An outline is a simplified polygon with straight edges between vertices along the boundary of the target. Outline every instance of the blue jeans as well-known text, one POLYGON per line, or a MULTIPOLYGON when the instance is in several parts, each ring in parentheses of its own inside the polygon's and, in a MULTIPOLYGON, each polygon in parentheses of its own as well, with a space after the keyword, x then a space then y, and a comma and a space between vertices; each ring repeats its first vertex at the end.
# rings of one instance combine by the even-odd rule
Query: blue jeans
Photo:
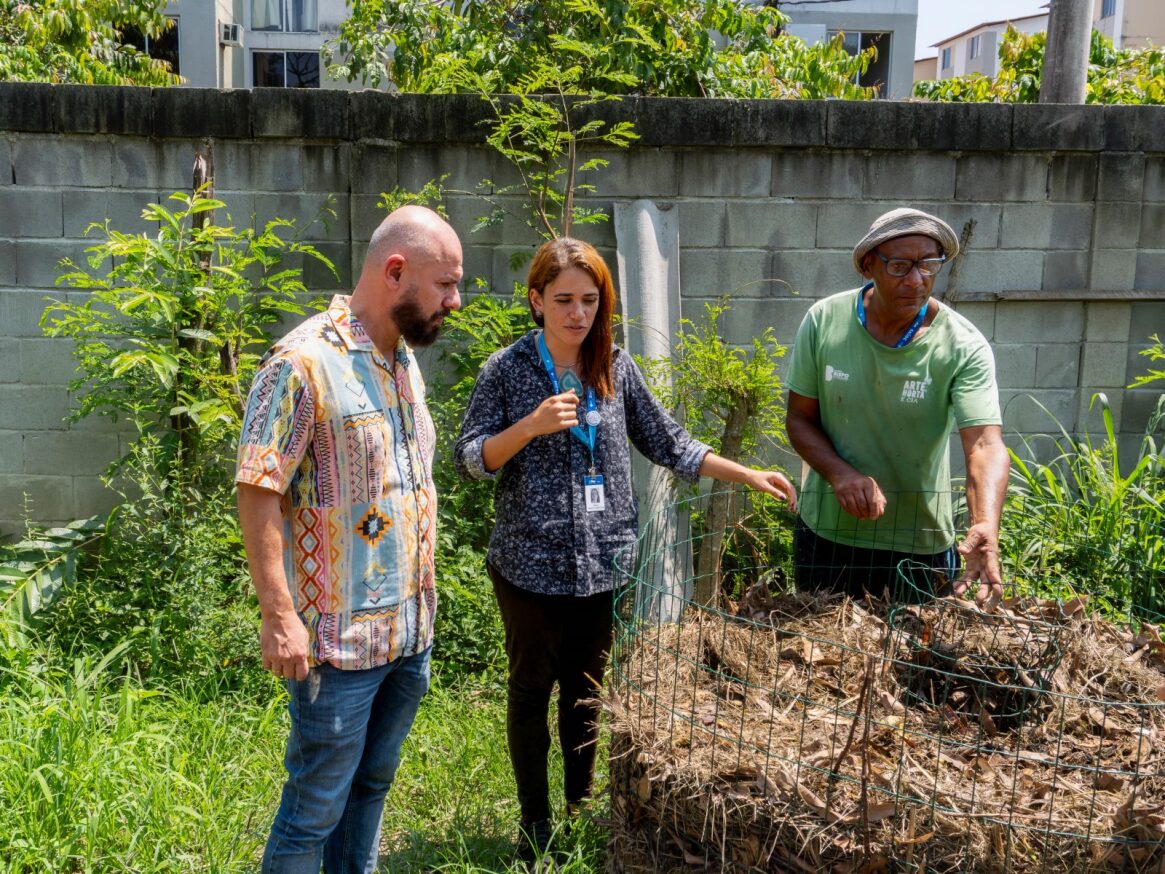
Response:
POLYGON ((325 874, 370 874, 376 870, 384 800, 399 764, 401 746, 412 725, 421 700, 429 686, 430 649, 415 656, 402 657, 382 667, 366 670, 341 670, 326 664, 315 666, 304 681, 287 680, 291 729, 284 761, 288 776, 263 859, 262 874, 319 874, 322 865, 325 874))

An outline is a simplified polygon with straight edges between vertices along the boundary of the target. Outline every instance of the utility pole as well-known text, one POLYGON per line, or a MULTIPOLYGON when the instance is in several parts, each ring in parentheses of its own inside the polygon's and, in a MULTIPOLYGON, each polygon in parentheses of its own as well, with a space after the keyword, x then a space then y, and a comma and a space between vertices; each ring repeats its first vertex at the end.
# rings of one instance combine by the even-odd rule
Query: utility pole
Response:
POLYGON ((1050 0, 1047 37, 1039 103, 1081 104, 1085 102, 1086 82, 1091 36, 1092 0, 1050 0))

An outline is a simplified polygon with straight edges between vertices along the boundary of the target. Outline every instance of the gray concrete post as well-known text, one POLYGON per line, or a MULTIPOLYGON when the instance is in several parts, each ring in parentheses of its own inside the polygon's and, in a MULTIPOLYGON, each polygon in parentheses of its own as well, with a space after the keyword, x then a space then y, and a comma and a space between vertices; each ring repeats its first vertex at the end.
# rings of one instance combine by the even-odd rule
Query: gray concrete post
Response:
POLYGON ((1092 0, 1051 0, 1050 6, 1046 47, 1039 103, 1080 104, 1085 103, 1085 91, 1091 33, 1092 0))
MULTIPOLYGON (((671 357, 671 341, 678 331, 680 316, 679 234, 678 213, 670 204, 660 206, 648 199, 614 204, 614 223, 617 245, 617 262, 626 351, 649 358, 671 357)), ((691 595, 691 548, 675 549, 675 544, 688 544, 686 515, 681 519, 673 507, 676 495, 672 473, 656 466, 636 455, 633 462, 633 483, 642 498, 639 515, 643 538, 637 561, 651 588, 637 593, 636 615, 654 621, 675 621, 682 609, 682 599, 691 595)))

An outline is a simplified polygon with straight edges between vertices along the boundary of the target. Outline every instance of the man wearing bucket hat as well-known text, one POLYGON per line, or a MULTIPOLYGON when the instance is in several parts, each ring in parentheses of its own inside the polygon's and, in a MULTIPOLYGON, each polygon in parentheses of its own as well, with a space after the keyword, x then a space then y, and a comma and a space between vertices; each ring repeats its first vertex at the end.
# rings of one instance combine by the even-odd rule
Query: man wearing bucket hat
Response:
POLYGON ((992 351, 984 336, 965 318, 930 295, 943 264, 959 255, 959 241, 947 222, 921 211, 902 207, 879 216, 853 251, 853 264, 866 281, 862 288, 833 295, 812 305, 797 333, 790 367, 787 429, 790 441, 805 463, 800 513, 794 533, 795 573, 798 588, 844 591, 857 598, 865 591, 909 597, 898 585, 900 562, 909 558, 942 572, 960 595, 975 585, 977 603, 991 609, 1002 595, 998 550, 999 522, 1010 462, 1001 435, 1001 420, 992 351), (952 421, 958 428, 966 463, 966 494, 970 526, 957 547, 950 490, 949 437, 952 421), (960 555, 966 567, 958 572, 960 555))

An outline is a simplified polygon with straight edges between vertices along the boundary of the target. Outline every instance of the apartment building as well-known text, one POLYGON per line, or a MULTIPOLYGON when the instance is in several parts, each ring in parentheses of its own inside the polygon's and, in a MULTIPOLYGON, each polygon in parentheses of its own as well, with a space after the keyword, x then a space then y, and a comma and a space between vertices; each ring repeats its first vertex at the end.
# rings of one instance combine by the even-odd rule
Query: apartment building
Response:
MULTIPOLYGON (((991 77, 997 75, 999 67, 998 54, 999 45, 1009 25, 1026 34, 1047 31, 1048 12, 1041 12, 1033 15, 982 23, 935 44, 938 54, 937 59, 924 58, 915 62, 915 80, 952 77, 978 73, 991 77), (938 69, 932 76, 928 60, 938 69)), ((1094 0, 1093 28, 1113 40, 1114 44, 1122 48, 1143 48, 1149 45, 1165 46, 1165 0, 1094 0)))
POLYGON ((1047 30, 1048 12, 983 23, 967 29, 936 44, 937 54, 937 75, 929 77, 943 79, 977 73, 993 78, 998 72, 998 48, 1009 26, 1023 33, 1030 34, 1047 30))
POLYGON ((1124 48, 1144 48, 1150 45, 1159 46, 1165 45, 1165 0, 1094 0, 1093 28, 1108 37, 1118 46, 1124 48))
POLYGON ((822 42, 842 33, 846 48, 852 53, 872 47, 877 48, 877 57, 865 74, 859 78, 859 84, 877 88, 881 97, 899 99, 910 96, 913 83, 913 59, 918 10, 918 0, 782 0, 774 4, 791 19, 787 30, 810 43, 822 42))
POLYGON ((170 61, 189 87, 232 88, 274 87, 345 88, 347 84, 330 81, 321 63, 320 50, 325 41, 333 37, 349 12, 345 0, 168 0, 166 13, 176 24, 160 38, 139 40, 139 46, 153 55, 170 61))

